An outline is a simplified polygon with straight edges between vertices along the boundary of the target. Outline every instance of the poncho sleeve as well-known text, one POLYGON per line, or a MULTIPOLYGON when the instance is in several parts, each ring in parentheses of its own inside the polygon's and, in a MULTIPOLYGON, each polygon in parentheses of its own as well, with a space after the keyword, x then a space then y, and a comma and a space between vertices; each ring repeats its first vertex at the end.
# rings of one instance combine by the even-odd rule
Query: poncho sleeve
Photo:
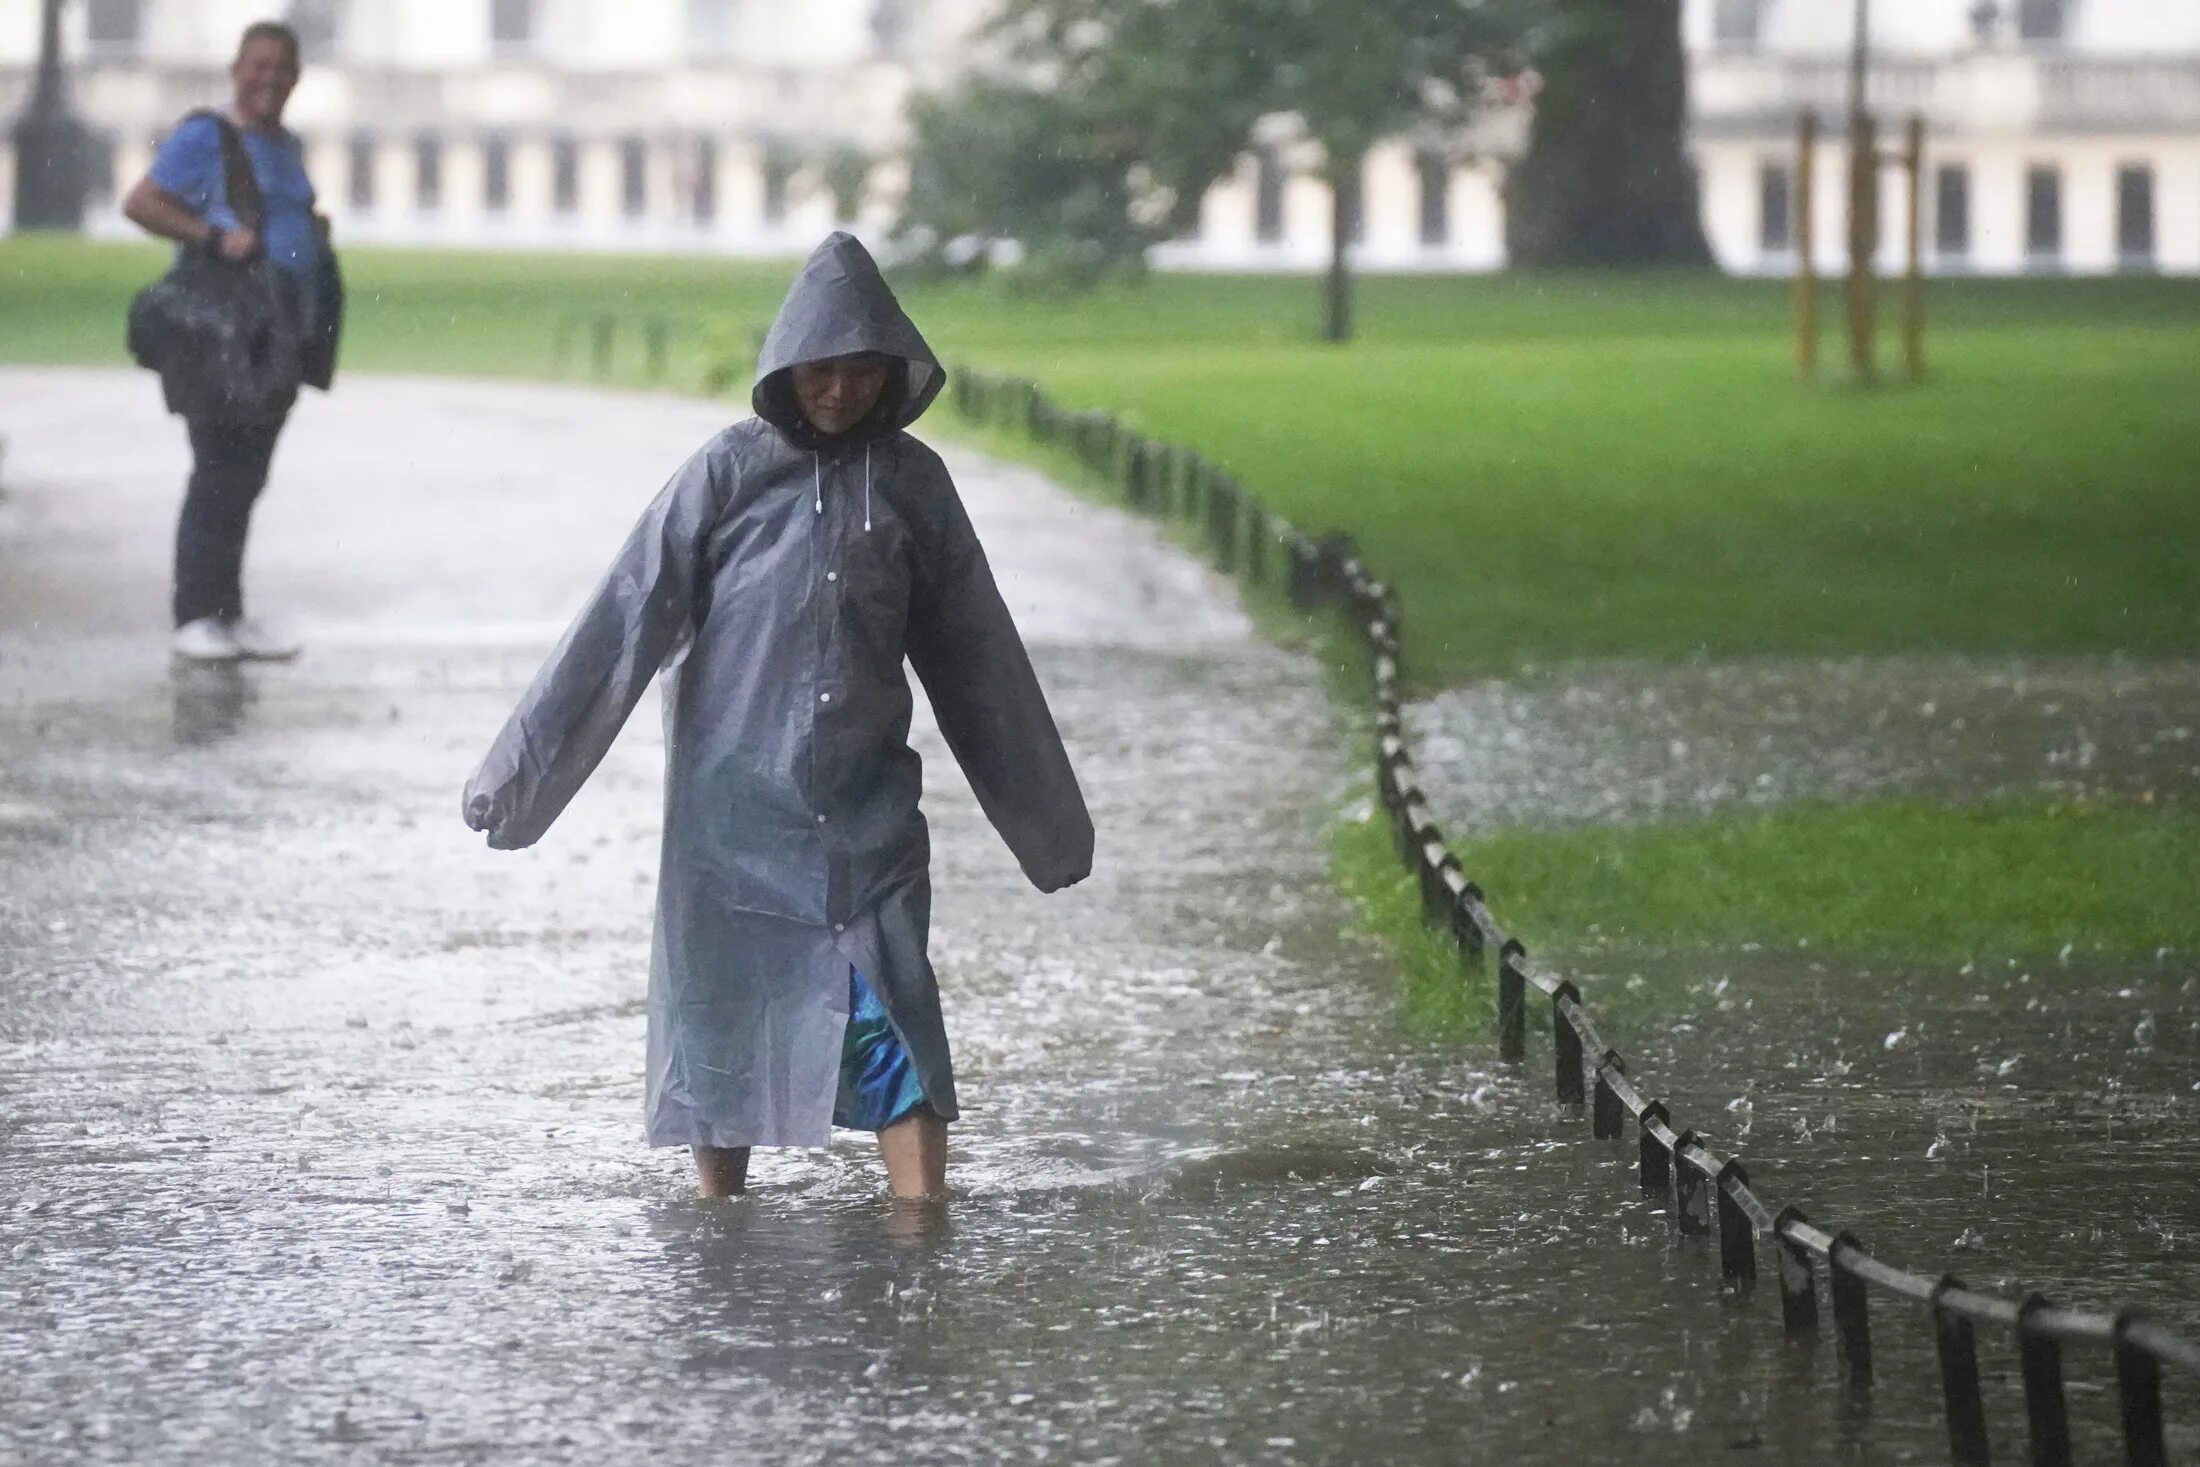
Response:
POLYGON ((596 768, 655 674, 691 633, 707 536, 724 505, 716 456, 707 448, 687 462, 646 509, 598 587, 558 643, 464 789, 462 810, 468 826, 485 832, 493 849, 522 849, 539 840, 596 768))
POLYGON ((933 541, 913 588, 908 654, 932 704, 938 724, 988 818, 1004 839, 1029 880, 1041 891, 1054 891, 1083 879, 1092 869, 1094 832, 1084 800, 1038 681, 966 512, 941 467, 933 541))

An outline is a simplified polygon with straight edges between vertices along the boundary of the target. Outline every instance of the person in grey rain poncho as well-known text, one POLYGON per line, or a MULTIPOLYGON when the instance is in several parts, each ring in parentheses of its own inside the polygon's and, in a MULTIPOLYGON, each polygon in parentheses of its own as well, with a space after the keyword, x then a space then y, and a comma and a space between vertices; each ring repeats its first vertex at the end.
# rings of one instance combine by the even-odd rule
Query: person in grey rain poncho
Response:
POLYGON ((935 1195, 943 1185, 946 1125, 959 1111, 928 942, 930 892, 919 758, 907 743, 912 707, 904 657, 922 678, 947 744, 1031 883, 1048 892, 1079 882, 1092 867, 1093 827, 1043 694, 942 460, 905 430, 940 392, 945 373, 858 240, 836 232, 802 266, 761 349, 751 417, 724 430, 688 459, 649 507, 465 787, 464 819, 500 850, 537 842, 602 758, 646 686, 666 667, 667 799, 649 988, 645 1123, 651 1145, 692 1147, 706 1194, 740 1192, 751 1146, 824 1146, 834 1124, 877 1131, 896 1195, 935 1195))

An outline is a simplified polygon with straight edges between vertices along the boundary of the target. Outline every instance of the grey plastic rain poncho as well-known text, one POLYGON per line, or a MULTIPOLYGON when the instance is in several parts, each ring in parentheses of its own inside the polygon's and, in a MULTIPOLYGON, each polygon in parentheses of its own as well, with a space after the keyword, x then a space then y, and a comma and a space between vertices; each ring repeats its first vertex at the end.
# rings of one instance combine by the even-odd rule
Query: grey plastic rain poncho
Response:
POLYGON ((1087 811, 1035 675, 944 464, 904 430, 938 394, 945 374, 858 241, 835 233, 809 258, 790 290, 760 354, 753 417, 726 429, 687 461, 643 515, 608 574, 561 640, 465 789, 465 817, 498 848, 524 848, 540 838, 597 764, 650 681, 668 664, 666 809, 648 1004, 646 1131, 652 1145, 822 1145, 829 1139, 853 964, 872 984, 907 1049, 930 1107, 947 1120, 959 1110, 927 941, 930 895, 919 756, 906 743, 912 708, 904 657, 924 682, 942 732, 990 818, 1038 889, 1056 891, 1089 873, 1094 838, 1087 811), (821 439, 797 410, 790 381, 794 364, 859 352, 884 353, 893 364, 878 409, 848 434, 821 439))

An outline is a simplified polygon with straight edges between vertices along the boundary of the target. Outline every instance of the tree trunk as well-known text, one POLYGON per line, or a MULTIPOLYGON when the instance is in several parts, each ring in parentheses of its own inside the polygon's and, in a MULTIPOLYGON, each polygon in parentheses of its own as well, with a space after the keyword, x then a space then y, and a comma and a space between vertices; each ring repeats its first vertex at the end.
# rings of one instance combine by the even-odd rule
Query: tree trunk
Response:
POLYGON ((1329 171, 1332 189, 1331 258, 1324 289, 1323 340, 1342 343, 1351 340, 1354 332, 1353 287, 1349 250, 1358 231, 1361 214, 1363 158, 1356 156, 1332 164, 1329 171))
POLYGON ((1680 0, 1558 0, 1564 38, 1541 59, 1544 86, 1536 101, 1528 149, 1506 183, 1506 236, 1510 260, 1517 266, 1709 264, 1695 171, 1685 151, 1686 59, 1679 34, 1680 0))

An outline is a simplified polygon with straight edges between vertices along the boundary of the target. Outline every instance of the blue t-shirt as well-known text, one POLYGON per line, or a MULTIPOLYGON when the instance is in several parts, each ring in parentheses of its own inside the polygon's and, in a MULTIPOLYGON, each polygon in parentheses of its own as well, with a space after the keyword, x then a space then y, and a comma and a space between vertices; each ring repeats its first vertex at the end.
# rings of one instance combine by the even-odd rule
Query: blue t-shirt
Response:
MULTIPOLYGON (((305 171, 300 141, 286 130, 272 134, 239 129, 265 204, 263 243, 269 261, 289 273, 302 288, 302 298, 310 300, 322 249, 312 218, 315 193, 305 171)), ((226 204, 219 128, 210 117, 190 117, 161 144, 148 173, 153 183, 219 229, 237 228, 239 222, 226 204)))

